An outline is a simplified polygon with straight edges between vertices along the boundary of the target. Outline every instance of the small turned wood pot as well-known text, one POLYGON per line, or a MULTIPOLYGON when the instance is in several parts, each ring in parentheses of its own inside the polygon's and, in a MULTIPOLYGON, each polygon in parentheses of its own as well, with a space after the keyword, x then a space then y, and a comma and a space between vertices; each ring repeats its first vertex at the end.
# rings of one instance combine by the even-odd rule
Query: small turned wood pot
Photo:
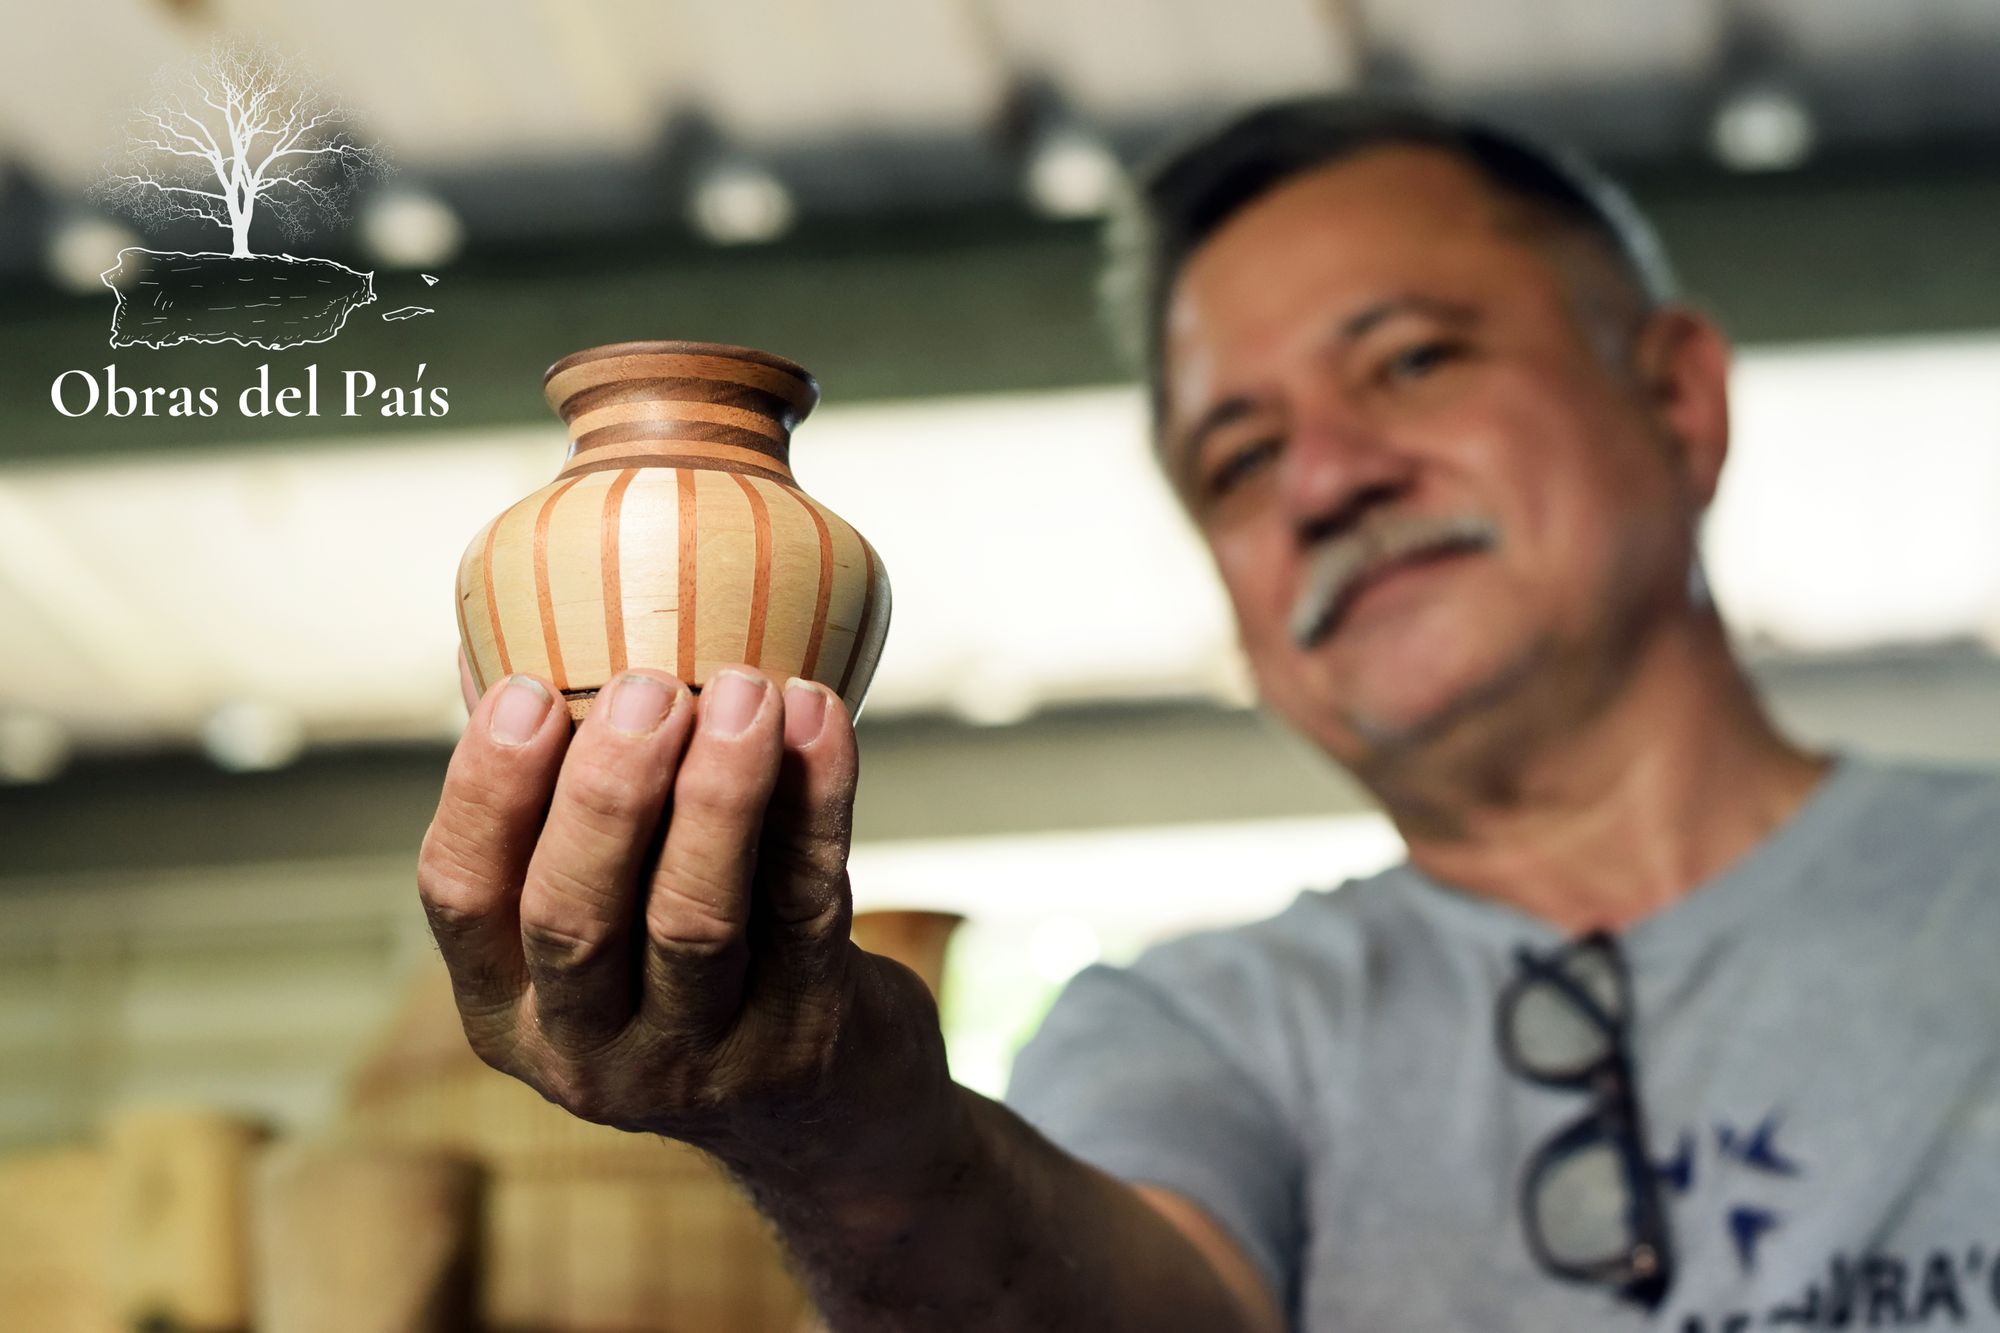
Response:
POLYGON ((458 625, 473 677, 481 691, 508 674, 525 671, 553 680, 580 721, 599 689, 630 667, 659 668, 698 689, 721 666, 747 662, 780 683, 793 675, 825 683, 857 713, 887 638, 890 586, 880 558, 856 529, 800 490, 789 466, 790 433, 818 401, 818 384, 801 366, 766 352, 718 344, 660 341, 612 344, 578 352, 555 363, 545 375, 544 396, 568 428, 571 449, 555 481, 503 512, 472 539, 456 580, 458 625))

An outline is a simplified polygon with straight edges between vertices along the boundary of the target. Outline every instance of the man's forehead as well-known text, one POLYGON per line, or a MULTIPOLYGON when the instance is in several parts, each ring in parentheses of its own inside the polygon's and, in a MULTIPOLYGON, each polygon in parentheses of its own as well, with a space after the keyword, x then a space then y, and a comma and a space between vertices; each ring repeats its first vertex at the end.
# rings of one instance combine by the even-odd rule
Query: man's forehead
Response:
MULTIPOLYGON (((1477 287, 1503 269, 1547 268, 1547 251, 1529 238, 1522 209, 1488 183, 1475 169, 1440 148, 1397 146, 1374 149, 1301 174, 1244 207, 1197 247, 1178 270, 1162 314, 1168 423, 1201 410, 1241 360, 1261 361, 1272 338, 1322 335, 1353 316, 1403 297, 1432 297, 1440 304, 1477 302, 1477 287)), ((1421 311, 1422 299, 1402 304, 1421 311)))
POLYGON ((1194 248, 1175 275, 1167 311, 1167 335, 1189 332, 1223 312, 1216 295, 1227 293, 1231 309, 1259 291, 1283 291, 1269 282, 1272 263, 1282 263, 1295 274, 1302 268, 1341 272, 1364 280, 1372 270, 1435 256, 1441 246, 1506 247, 1519 242, 1518 231, 1506 225, 1515 210, 1474 169, 1440 149, 1394 146, 1371 150, 1298 175, 1246 205, 1194 248))

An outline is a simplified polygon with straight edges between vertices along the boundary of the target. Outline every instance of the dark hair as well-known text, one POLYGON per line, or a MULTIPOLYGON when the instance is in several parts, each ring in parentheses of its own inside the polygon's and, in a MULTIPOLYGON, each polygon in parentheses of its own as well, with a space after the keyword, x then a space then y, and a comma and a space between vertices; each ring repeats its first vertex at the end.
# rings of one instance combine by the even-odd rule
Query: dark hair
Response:
POLYGON ((1536 143, 1530 138, 1423 106, 1363 95, 1331 95, 1276 102, 1247 112, 1179 148, 1139 179, 1135 198, 1112 220, 1112 266, 1106 274, 1106 298, 1122 328, 1127 352, 1138 354, 1149 380, 1156 430, 1164 416, 1164 321, 1171 284, 1190 254, 1239 210, 1299 174, 1378 147, 1405 145, 1437 148, 1452 154, 1481 175, 1494 189, 1592 237, 1604 247, 1647 310, 1674 298, 1676 283, 1666 256, 1651 226, 1621 188, 1580 157, 1536 143))

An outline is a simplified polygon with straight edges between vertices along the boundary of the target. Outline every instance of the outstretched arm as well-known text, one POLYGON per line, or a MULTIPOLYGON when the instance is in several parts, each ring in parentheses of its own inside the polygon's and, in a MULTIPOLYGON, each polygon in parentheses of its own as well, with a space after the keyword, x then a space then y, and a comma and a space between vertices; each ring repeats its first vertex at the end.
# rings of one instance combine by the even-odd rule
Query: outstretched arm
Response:
POLYGON ((840 1333, 900 1333, 904 1330, 1148 1330, 1154 1333, 1280 1333, 1285 1324, 1273 1296, 1234 1242, 1196 1206, 1170 1191, 1126 1184, 1066 1154, 1003 1105, 957 1087, 951 1127, 935 1146, 911 1152, 874 1179, 809 1183, 766 1178, 753 1169, 737 1173, 762 1211, 773 1220, 830 1329, 840 1333))
POLYGON ((1278 1330, 1282 1320, 1247 1261, 1196 1208, 1158 1190, 1146 1194, 1064 1154, 1008 1110, 951 1082, 933 997, 913 971, 854 946, 846 865, 857 764, 853 733, 841 702, 822 687, 796 682, 782 691, 748 668, 721 672, 698 697, 661 673, 634 672, 612 683, 574 734, 548 683, 514 676, 480 699, 455 755, 419 862, 419 886, 474 1050, 582 1118, 683 1140, 715 1156, 773 1222, 834 1330, 1278 1330))

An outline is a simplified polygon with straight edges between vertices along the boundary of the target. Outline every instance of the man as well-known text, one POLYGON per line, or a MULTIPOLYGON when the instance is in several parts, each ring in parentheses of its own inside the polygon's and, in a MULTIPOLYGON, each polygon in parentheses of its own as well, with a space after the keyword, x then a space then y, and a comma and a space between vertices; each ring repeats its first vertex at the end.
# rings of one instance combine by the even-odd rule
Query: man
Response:
POLYGON ((1150 359, 1161 461, 1219 564, 1264 701, 1368 785, 1409 843, 1407 863, 1249 926, 1200 934, 1076 978, 1019 1059, 1005 1108, 949 1082, 933 1004, 911 973, 849 945, 845 855, 857 761, 847 718, 822 688, 725 672, 696 699, 656 672, 621 679, 574 736, 541 682, 502 682, 475 708, 426 843, 419 880, 474 1047, 583 1117, 684 1139, 716 1155, 772 1219, 835 1329, 1545 1330, 1647 1323, 1700 1331, 1775 1326, 2000 1326, 2000 975, 1984 957, 2000 933, 2000 790, 1989 779, 1808 752, 1777 733, 1737 664, 1698 573, 1696 532, 1727 452, 1726 343, 1706 318, 1679 304, 1643 226, 1606 184, 1519 141, 1422 112, 1327 99, 1259 111, 1184 152, 1147 186, 1150 359))

